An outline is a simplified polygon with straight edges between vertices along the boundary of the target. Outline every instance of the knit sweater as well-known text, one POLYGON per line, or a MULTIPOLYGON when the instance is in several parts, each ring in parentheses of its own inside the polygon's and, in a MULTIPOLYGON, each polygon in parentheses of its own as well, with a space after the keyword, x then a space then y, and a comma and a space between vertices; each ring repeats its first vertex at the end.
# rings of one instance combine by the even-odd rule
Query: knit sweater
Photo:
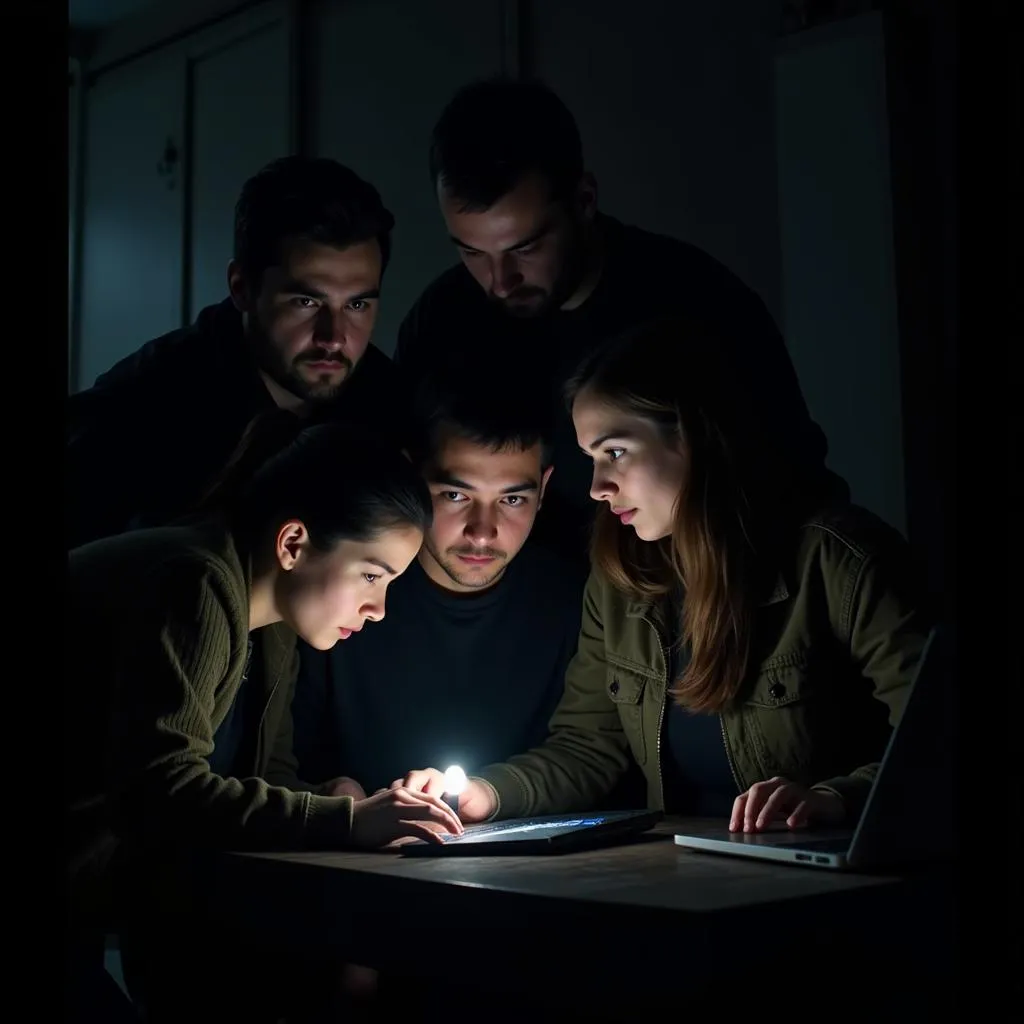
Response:
POLYGON ((275 744, 290 745, 289 704, 297 666, 294 635, 278 625, 256 631, 255 652, 270 652, 263 667, 266 696, 252 778, 222 778, 212 773, 206 759, 213 749, 213 736, 234 700, 245 671, 249 637, 250 566, 223 525, 210 524, 136 531, 84 545, 69 554, 69 678, 64 692, 67 805, 66 858, 72 901, 95 910, 109 898, 112 873, 142 851, 177 847, 269 849, 343 847, 351 835, 352 801, 268 784, 259 774, 287 782, 295 778, 289 751, 275 751, 275 744))

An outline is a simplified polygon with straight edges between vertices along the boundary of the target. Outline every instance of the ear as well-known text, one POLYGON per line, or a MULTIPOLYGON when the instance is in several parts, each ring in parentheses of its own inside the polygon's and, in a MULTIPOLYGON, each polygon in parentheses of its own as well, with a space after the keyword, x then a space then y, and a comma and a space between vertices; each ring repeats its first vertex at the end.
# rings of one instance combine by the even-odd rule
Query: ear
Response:
POLYGON ((304 556, 309 546, 309 534, 301 520, 291 519, 282 524, 279 528, 275 537, 275 559, 283 571, 287 572, 292 570, 304 556))
POLYGON ((575 200, 578 214, 585 222, 589 223, 593 221, 596 216, 598 195, 596 178, 591 172, 585 171, 580 180, 577 187, 575 200))
POLYGON ((548 482, 553 472, 554 466, 552 465, 543 471, 538 494, 538 508, 541 507, 548 482))
POLYGON ((252 294, 242 270, 241 264, 236 259, 231 259, 228 264, 227 275, 229 294, 233 303, 238 311, 244 313, 249 311, 255 299, 252 294))

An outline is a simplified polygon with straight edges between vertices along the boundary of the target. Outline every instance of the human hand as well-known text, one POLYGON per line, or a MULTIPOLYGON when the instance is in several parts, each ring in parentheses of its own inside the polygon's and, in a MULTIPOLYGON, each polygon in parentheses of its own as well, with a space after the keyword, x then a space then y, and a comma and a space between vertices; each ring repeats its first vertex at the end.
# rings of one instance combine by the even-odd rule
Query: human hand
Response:
MULTIPOLYGON (((458 799, 458 811, 460 819, 467 823, 474 823, 486 820, 498 809, 497 795, 490 785, 479 780, 469 779, 458 799)), ((391 789, 403 788, 441 798, 445 792, 444 781, 444 773, 432 768, 411 771, 402 779, 395 780, 391 785, 391 789)))
POLYGON ((440 798, 421 792, 413 792, 405 788, 391 788, 354 803, 351 839, 354 846, 376 849, 402 839, 416 838, 441 843, 441 833, 461 834, 464 830, 456 814, 440 798))
POLYGON ((360 784, 355 780, 349 777, 338 777, 325 784, 326 795, 335 797, 342 796, 349 796, 358 801, 366 799, 366 793, 360 784))
POLYGON ((729 826, 730 831, 760 832, 783 819, 789 829, 806 828, 810 823, 840 824, 845 816, 845 806, 841 798, 832 793, 814 790, 781 777, 777 776, 752 786, 735 800, 729 826))

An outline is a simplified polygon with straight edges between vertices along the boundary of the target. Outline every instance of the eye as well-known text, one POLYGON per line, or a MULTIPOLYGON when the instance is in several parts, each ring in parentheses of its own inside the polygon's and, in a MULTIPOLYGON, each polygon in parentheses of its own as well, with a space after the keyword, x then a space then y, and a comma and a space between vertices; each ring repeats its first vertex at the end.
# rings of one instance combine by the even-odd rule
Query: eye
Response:
POLYGON ((317 305, 317 301, 311 297, 305 296, 297 296, 290 299, 290 304, 301 309, 312 309, 317 305))
POLYGON ((460 503, 467 500, 465 495, 457 491, 446 491, 440 492, 440 496, 447 501, 454 503, 460 503))
POLYGON ((539 242, 535 242, 528 245, 515 249, 515 253, 521 255, 529 255, 537 251, 539 247, 539 242))
POLYGON ((479 256, 482 254, 480 252, 475 250, 461 249, 460 251, 462 256, 465 258, 474 258, 479 256))
POLYGON ((509 495, 502 499, 509 507, 520 507, 527 502, 527 497, 520 495, 509 495))
POLYGON ((369 306, 368 300, 362 299, 355 299, 348 303, 348 307, 353 311, 358 313, 368 310, 369 306))
POLYGON ((605 450, 605 453, 612 462, 617 461, 621 456, 625 454, 625 449, 621 448, 610 448, 605 450))
POLYGON ((368 584, 372 584, 380 578, 380 574, 367 573, 363 573, 364 578, 368 584))

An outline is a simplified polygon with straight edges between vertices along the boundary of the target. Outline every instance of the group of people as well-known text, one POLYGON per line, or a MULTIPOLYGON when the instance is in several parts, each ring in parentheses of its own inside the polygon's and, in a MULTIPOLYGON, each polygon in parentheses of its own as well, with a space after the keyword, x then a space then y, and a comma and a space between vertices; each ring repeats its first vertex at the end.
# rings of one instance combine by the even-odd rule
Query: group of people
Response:
POLYGON ((74 675, 65 689, 65 748, 69 763, 66 859, 75 957, 101 957, 103 934, 118 933, 129 987, 151 1021, 197 1016, 193 976, 208 999, 229 974, 194 933, 204 853, 212 849, 374 849, 415 838, 431 841, 485 819, 629 805, 723 818, 737 831, 857 820, 933 625, 912 557, 900 534, 852 502, 845 483, 826 466, 827 441, 810 416, 779 330, 761 300, 721 264, 689 244, 623 224, 601 211, 572 114, 542 83, 499 80, 474 83, 457 92, 436 123, 429 156, 430 183, 460 261, 429 285, 402 322, 393 360, 370 343, 391 249, 392 218, 374 187, 334 160, 284 157, 246 181, 238 201, 227 297, 186 328, 149 342, 69 400, 67 529, 74 675), (442 769, 457 762, 471 775, 455 813, 442 798, 442 769))

